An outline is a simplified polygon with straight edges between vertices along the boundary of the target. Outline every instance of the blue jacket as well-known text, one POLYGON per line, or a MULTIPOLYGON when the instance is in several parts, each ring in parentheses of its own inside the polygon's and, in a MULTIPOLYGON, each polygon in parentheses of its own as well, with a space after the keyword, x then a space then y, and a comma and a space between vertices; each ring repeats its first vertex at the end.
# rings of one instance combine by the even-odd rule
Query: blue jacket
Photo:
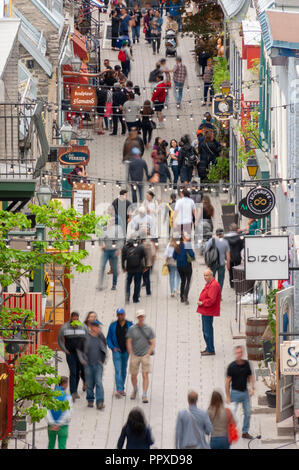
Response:
POLYGON ((180 251, 178 254, 174 249, 173 257, 177 262, 177 267, 183 267, 187 266, 188 262, 187 257, 187 251, 191 257, 195 257, 194 251, 191 248, 187 248, 186 250, 184 243, 181 246, 180 251))
MULTIPOLYGON (((117 321, 115 321, 110 324, 107 337, 107 343, 110 349, 113 351, 114 348, 116 348, 120 349, 119 345, 117 341, 117 337, 116 332, 117 321)), ((126 320, 128 326, 128 330, 133 324, 133 322, 126 320)))

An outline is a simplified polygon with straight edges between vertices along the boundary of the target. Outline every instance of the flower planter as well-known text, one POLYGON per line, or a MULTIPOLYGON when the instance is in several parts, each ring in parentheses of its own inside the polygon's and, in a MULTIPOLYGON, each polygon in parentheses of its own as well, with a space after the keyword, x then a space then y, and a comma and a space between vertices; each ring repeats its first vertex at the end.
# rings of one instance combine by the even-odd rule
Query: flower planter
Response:
POLYGON ((268 405, 271 408, 276 408, 276 392, 270 391, 272 390, 268 390, 265 392, 266 394, 268 405))
POLYGON ((221 205, 222 210, 222 214, 225 215, 234 215, 235 213, 235 204, 225 204, 221 205))
POLYGON ((222 214, 222 219, 224 231, 226 233, 230 231, 230 226, 233 222, 234 223, 238 224, 238 214, 232 213, 230 214, 222 214))

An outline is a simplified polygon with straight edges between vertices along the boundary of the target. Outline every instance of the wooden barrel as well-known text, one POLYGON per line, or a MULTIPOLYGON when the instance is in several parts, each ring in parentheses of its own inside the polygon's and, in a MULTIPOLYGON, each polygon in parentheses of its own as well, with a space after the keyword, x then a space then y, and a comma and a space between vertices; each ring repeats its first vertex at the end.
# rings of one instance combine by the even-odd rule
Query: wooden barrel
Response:
POLYGON ((248 317, 246 324, 246 343, 248 358, 248 360, 253 360, 258 361, 263 359, 264 355, 263 356, 262 336, 268 324, 267 317, 258 317, 260 318, 252 317, 248 317))

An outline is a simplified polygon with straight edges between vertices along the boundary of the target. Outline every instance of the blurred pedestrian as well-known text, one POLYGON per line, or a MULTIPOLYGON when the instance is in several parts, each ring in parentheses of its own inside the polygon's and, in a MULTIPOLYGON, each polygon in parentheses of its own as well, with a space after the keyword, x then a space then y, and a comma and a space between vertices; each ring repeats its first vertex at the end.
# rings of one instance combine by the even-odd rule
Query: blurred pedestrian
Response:
POLYGON ((147 426, 143 411, 139 408, 135 406, 130 412, 126 423, 123 428, 117 444, 117 449, 122 449, 124 444, 125 440, 127 440, 126 449, 149 449, 154 442, 152 437, 150 428, 147 426))
POLYGON ((173 258, 174 250, 176 246, 176 242, 175 238, 172 238, 168 244, 164 253, 166 265, 167 265, 169 272, 169 281, 170 287, 171 297, 174 297, 176 293, 179 293, 180 280, 180 276, 175 259, 173 258))
POLYGON ((126 303, 129 303, 130 299, 130 289, 132 281, 134 280, 134 284, 133 303, 138 303, 139 301, 141 285, 142 274, 144 270, 146 259, 146 254, 143 246, 139 244, 135 238, 130 238, 122 249, 122 267, 124 272, 127 272, 126 287, 125 298, 126 296, 126 303))
POLYGON ((64 411, 60 410, 48 410, 46 418, 48 425, 48 436, 49 440, 48 445, 48 449, 55 449, 56 439, 58 437, 58 449, 66 449, 66 444, 68 436, 68 430, 71 417, 72 407, 73 402, 71 396, 67 392, 68 382, 68 378, 61 375, 59 385, 55 385, 54 391, 60 393, 55 399, 61 402, 68 402, 69 408, 64 411))
POLYGON ((177 243, 174 248, 173 257, 177 262, 177 267, 180 277, 181 281, 180 294, 181 302, 189 305, 188 297, 190 286, 192 274, 192 263, 195 259, 195 254, 191 247, 190 239, 190 235, 185 231, 184 234, 180 241, 179 246, 177 243))
POLYGON ((223 399, 221 393, 217 391, 213 391, 211 398, 210 404, 208 410, 208 414, 213 427, 210 443, 211 449, 229 449, 230 445, 228 435, 228 431, 229 423, 231 419, 234 421, 231 411, 227 408, 225 408, 223 399))

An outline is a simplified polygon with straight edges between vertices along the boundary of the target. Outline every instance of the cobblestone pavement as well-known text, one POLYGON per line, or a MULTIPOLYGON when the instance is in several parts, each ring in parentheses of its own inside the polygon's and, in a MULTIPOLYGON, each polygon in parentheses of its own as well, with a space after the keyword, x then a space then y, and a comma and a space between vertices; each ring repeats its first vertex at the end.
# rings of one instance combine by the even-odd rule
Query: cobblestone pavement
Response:
MULTIPOLYGON (((193 267, 193 275, 189 301, 189 306, 182 305, 177 298, 170 298, 168 277, 161 276, 164 250, 160 247, 158 260, 155 265, 152 277, 152 296, 147 296, 142 288, 141 300, 137 308, 144 308, 147 315, 146 321, 156 332, 156 353, 152 359, 152 373, 150 377, 149 404, 142 404, 140 394, 135 401, 130 400, 131 382, 127 379, 127 397, 119 400, 114 398, 114 370, 110 351, 104 373, 105 405, 104 411, 87 408, 85 396, 80 382, 79 389, 81 399, 75 401, 68 442, 68 449, 82 448, 110 449, 115 448, 122 427, 131 408, 137 405, 141 406, 152 428, 156 448, 174 448, 174 434, 177 411, 187 406, 186 399, 189 388, 195 389, 199 395, 199 406, 206 409, 212 392, 216 387, 224 391, 225 370, 229 362, 233 361, 232 351, 235 344, 231 337, 230 322, 235 314, 235 298, 226 276, 221 307, 221 317, 215 319, 215 343, 216 355, 211 357, 201 357, 200 352, 205 347, 201 329, 201 321, 196 311, 198 296, 204 284, 203 275, 204 267, 202 259, 198 255, 193 267)), ((115 319, 115 311, 117 307, 124 306, 124 273, 120 274, 116 292, 110 290, 112 282, 111 276, 106 276, 106 288, 103 292, 96 291, 100 258, 100 249, 95 247, 86 262, 91 264, 93 271, 89 273, 76 275, 71 286, 71 308, 81 313, 81 321, 89 310, 95 310, 104 324, 103 330, 105 335, 111 321, 115 319)), ((104 178, 125 179, 125 171, 121 162, 123 136, 111 137, 107 131, 104 136, 95 136, 95 140, 91 143, 91 158, 88 168, 89 175, 104 178)), ((185 86, 183 100, 192 100, 192 105, 185 101, 179 114, 204 114, 201 107, 202 85, 191 50, 193 49, 193 38, 180 39, 178 51, 188 68, 190 92, 185 86)), ((180 138, 184 132, 193 135, 202 118, 198 116, 192 120, 188 117, 176 119, 177 112, 171 90, 170 105, 166 113, 165 130, 154 130, 154 137, 159 134, 168 141, 172 138, 180 138)), ((131 77, 133 83, 148 87, 148 76, 159 56, 153 56, 152 49, 145 44, 142 36, 141 43, 134 46, 134 60, 131 77)), ((96 185, 96 205, 99 212, 101 204, 110 202, 117 196, 119 189, 112 185, 107 185, 106 189, 96 185)), ((38 448, 47 448, 47 431, 37 432, 36 443, 38 448)), ((117 52, 102 50, 102 59, 109 58, 113 67, 117 62, 117 52)), ((253 416, 251 430, 254 435, 260 433, 259 416, 253 416)), ((135 311, 134 303, 127 306, 127 318, 134 321, 135 311)), ((63 362, 59 367, 60 374, 68 373, 64 355, 60 352, 63 362)), ((213 198, 218 220, 220 226, 220 200, 213 198)), ((247 448, 247 442, 241 439, 234 448, 247 448)), ((147 88, 140 101, 151 95, 147 88)), ((144 158, 150 163, 150 153, 148 149, 144 158)), ((174 65, 174 58, 168 58, 169 66, 174 65)), ((257 448, 260 444, 256 442, 252 447, 257 448)), ((164 53, 164 45, 160 51, 164 53)), ((44 426, 41 422, 37 427, 44 426)))

